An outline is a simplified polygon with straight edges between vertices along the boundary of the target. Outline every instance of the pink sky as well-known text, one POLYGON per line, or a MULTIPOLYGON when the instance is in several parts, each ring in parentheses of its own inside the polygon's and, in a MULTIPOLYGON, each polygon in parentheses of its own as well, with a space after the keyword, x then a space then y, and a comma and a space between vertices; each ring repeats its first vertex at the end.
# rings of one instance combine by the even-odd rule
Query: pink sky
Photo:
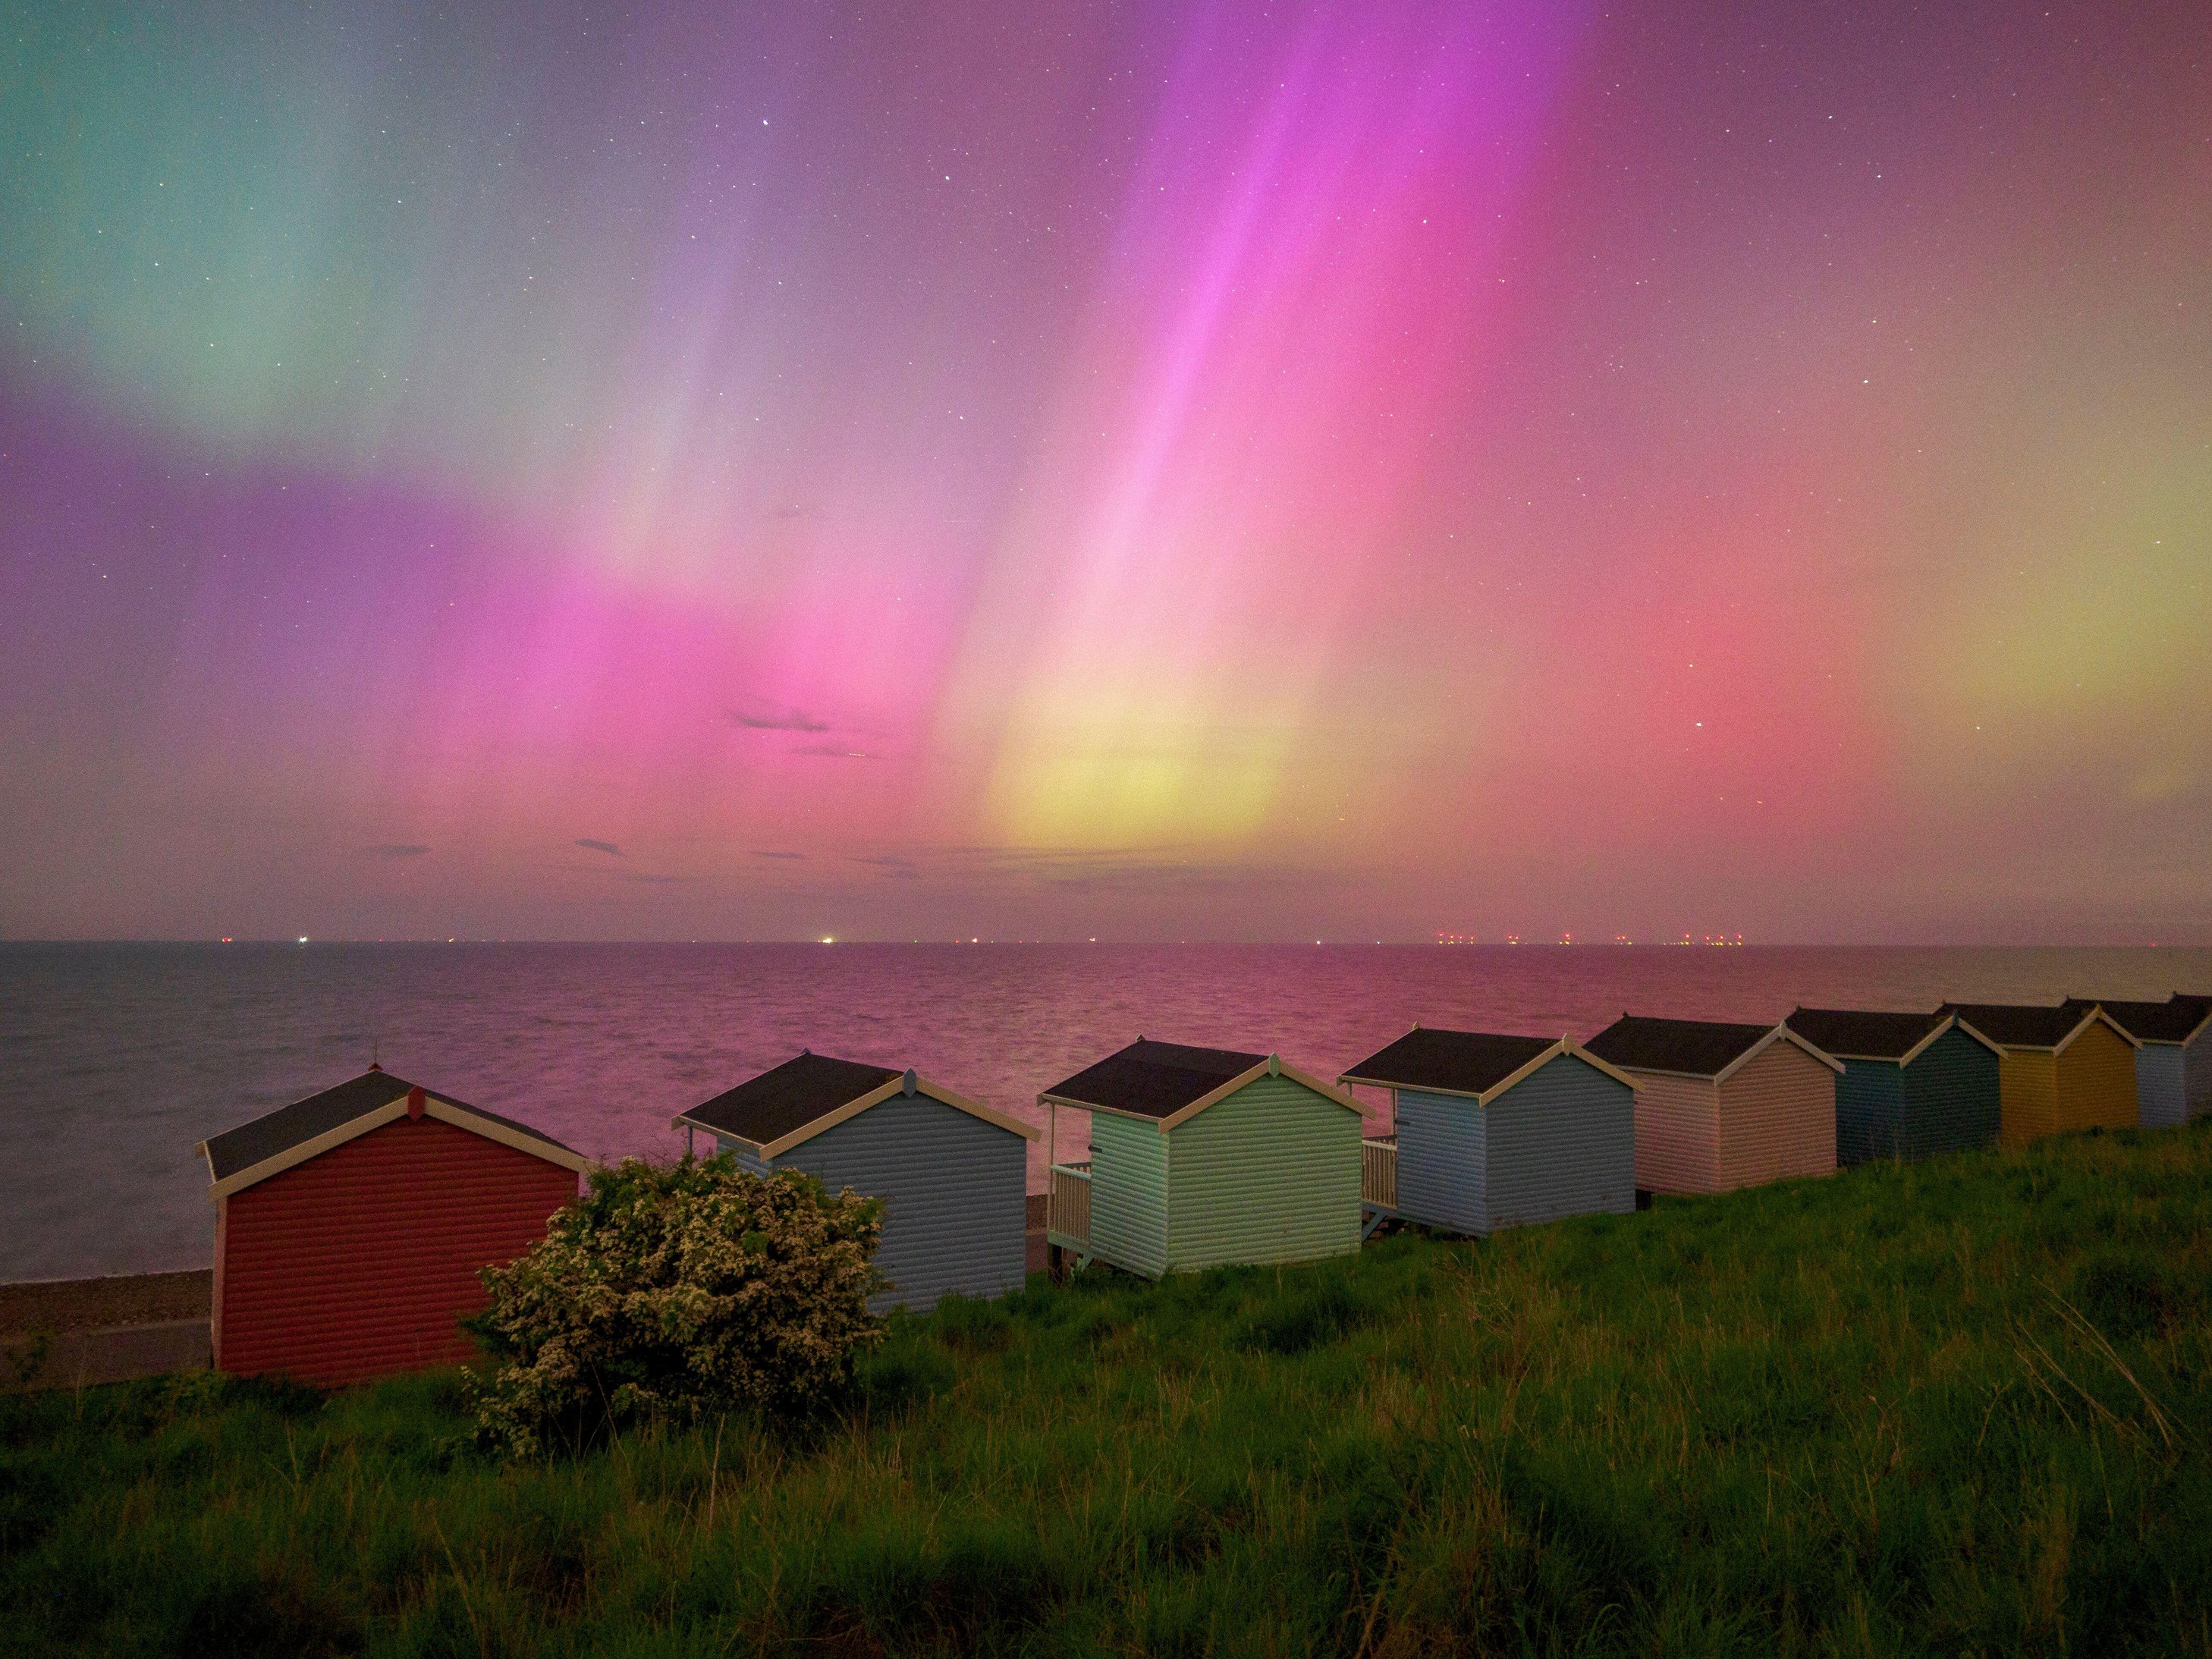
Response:
POLYGON ((2201 21, 2187 6, 1853 12, 1385 3, 1349 9, 950 7, 934 28, 794 10, 767 26, 681 6, 624 35, 530 6, 181 33, 63 15, 31 30, 0 172, 0 936, 1270 939, 1733 934, 1773 941, 2212 939, 2212 157, 2201 21))

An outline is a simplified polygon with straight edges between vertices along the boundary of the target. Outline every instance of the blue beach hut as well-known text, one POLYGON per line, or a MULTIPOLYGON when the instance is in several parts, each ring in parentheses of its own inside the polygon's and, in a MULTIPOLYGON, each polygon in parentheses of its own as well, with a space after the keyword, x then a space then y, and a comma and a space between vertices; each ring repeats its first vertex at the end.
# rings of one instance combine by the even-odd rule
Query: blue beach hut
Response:
POLYGON ((924 1312, 951 1292, 988 1298, 1019 1287, 1025 1282, 1027 1143, 1038 1138, 1037 1128, 970 1101, 907 1071, 803 1053, 677 1117, 672 1126, 713 1136, 715 1146, 755 1175, 795 1169, 813 1175, 833 1192, 845 1188, 884 1200, 884 1225, 876 1264, 890 1284, 871 1302, 878 1312, 897 1305, 924 1312))
POLYGON ((1844 1066, 1835 1085, 1837 1162, 1845 1167, 1887 1158, 1914 1160, 1944 1152, 1996 1145, 2000 1128, 2002 1049, 1953 1014, 1798 1008, 1788 1018, 1789 1027, 1844 1066))
POLYGON ((2068 1000, 2068 1010, 2084 1010, 2101 1006, 2106 1015, 2138 1043, 2135 1060, 2139 1121, 2143 1127, 2179 1127, 2212 1110, 2212 997, 2174 994, 2166 1002, 2068 1000))
POLYGON ((1455 1232, 1482 1236, 1506 1228, 1592 1212, 1630 1213, 1635 1204, 1635 1085, 1628 1076, 1566 1037, 1554 1039, 1417 1028, 1348 1070, 1338 1082, 1388 1088, 1395 1108, 1393 1206, 1370 1202, 1370 1210, 1455 1232))

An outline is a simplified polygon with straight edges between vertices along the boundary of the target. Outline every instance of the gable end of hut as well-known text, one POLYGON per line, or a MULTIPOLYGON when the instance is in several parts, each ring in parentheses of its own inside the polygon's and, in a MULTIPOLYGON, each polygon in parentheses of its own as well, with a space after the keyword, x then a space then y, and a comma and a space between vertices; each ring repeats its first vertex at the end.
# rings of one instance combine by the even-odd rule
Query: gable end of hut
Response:
POLYGON ((1783 1179, 1832 1174, 1837 1167, 1834 1069, 1794 1042, 1777 1041, 1767 1045, 1719 1085, 1719 1172, 1722 1188, 1731 1189, 1783 1179))
POLYGON ((1257 1078, 1168 1133, 1168 1261, 1171 1270, 1189 1271, 1220 1264, 1293 1262, 1357 1253, 1360 1242, 1361 1115, 1338 1097, 1284 1073, 1257 1078))
POLYGON ((2000 1129, 2001 1054, 1967 1030, 1955 1024, 1920 1051, 1903 1069, 1904 1129, 1899 1154, 1913 1159, 1996 1145, 2000 1129))
POLYGON ((461 1362, 475 1351, 457 1320, 486 1305, 479 1270, 520 1257, 542 1236, 550 1216, 577 1195, 576 1171, 428 1115, 396 1120, 222 1198, 219 1218, 222 1284, 217 1367, 238 1374, 282 1373, 326 1387, 398 1371, 461 1362))
POLYGON ((1634 1089, 1572 1054, 1560 1053, 1485 1109, 1488 1147, 1487 1218, 1491 1230, 1538 1224, 1577 1214, 1633 1212, 1635 1199, 1634 1089))
POLYGON ((890 1098, 803 1142, 775 1160, 775 1166, 811 1173, 833 1194, 843 1188, 884 1198, 884 1229, 875 1261, 889 1285, 871 1301, 876 1312, 900 1305, 926 1312, 949 1293, 989 1298, 1021 1287, 1025 1279, 1024 1196, 1028 1143, 1024 1137, 926 1094, 890 1098))

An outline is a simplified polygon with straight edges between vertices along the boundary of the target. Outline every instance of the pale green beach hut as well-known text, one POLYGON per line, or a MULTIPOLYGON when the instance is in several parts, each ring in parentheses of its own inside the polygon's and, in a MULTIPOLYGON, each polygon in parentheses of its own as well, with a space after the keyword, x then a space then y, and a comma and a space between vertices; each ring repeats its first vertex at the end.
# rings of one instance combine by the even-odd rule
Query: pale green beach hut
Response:
POLYGON ((1085 1112, 1091 1125, 1088 1161, 1052 1164, 1048 1238, 1055 1268, 1099 1261, 1150 1278, 1221 1265, 1289 1263, 1355 1254, 1361 1243, 1362 1113, 1357 1103, 1324 1082, 1269 1055, 1139 1040, 1040 1094, 1057 1152, 1060 1109, 1085 1112))

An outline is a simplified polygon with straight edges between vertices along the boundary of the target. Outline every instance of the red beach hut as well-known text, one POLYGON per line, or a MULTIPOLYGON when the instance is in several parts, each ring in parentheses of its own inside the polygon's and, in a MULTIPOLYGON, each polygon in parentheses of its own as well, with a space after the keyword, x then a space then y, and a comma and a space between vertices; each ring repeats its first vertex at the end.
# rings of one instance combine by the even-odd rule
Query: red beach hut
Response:
POLYGON ((372 1066, 370 1072, 204 1141, 216 1212, 212 1331, 216 1369, 240 1374, 281 1373, 325 1387, 467 1359, 474 1350, 457 1321, 485 1305, 478 1270, 519 1257, 543 1234, 550 1214, 574 1198, 588 1158, 528 1126, 435 1094, 372 1066))

